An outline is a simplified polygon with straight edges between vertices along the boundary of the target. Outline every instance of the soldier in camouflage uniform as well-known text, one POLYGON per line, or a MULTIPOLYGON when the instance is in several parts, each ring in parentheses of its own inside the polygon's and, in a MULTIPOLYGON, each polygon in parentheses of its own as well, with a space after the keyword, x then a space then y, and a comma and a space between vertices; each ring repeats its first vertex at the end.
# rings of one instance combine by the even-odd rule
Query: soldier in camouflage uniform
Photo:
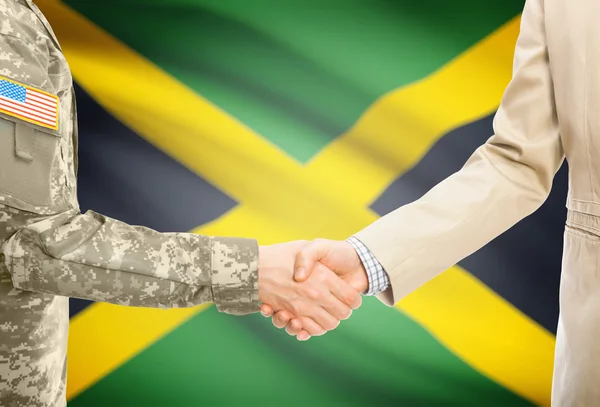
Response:
POLYGON ((306 315, 307 327, 317 322, 325 329, 332 329, 360 303, 360 297, 327 269, 322 270, 320 283, 305 291, 305 298, 320 299, 323 307, 310 310, 299 288, 292 288, 293 257, 302 243, 261 248, 261 294, 258 285, 259 248, 255 240, 235 238, 217 238, 184 233, 159 233, 148 228, 131 226, 94 212, 81 213, 76 198, 77 148, 77 118, 72 77, 57 40, 45 18, 31 0, 0 0, 0 246, 0 406, 65 406, 66 356, 68 325, 68 296, 131 306, 158 307, 190 307, 209 301, 215 303, 219 311, 238 315, 258 311, 260 300, 273 305, 275 309, 287 308, 299 315, 306 315), (56 108, 55 117, 40 105, 18 97, 19 91, 35 100, 36 95, 56 108), (337 302, 327 302, 318 292, 327 286, 337 302), (273 252, 284 252, 285 261, 274 259, 273 252))

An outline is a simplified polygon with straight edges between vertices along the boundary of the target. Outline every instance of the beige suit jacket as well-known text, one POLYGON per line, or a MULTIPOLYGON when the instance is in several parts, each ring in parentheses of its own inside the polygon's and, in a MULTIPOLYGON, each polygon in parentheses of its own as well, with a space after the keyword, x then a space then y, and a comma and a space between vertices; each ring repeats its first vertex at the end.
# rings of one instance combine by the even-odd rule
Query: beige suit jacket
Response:
POLYGON ((390 276, 392 287, 379 297, 387 304, 392 304, 487 243, 539 208, 549 194, 554 176, 566 155, 569 165, 568 221, 566 226, 560 296, 561 313, 558 326, 552 401, 552 406, 600 406, 600 94, 600 0, 527 0, 522 16, 520 34, 516 46, 513 77, 505 92, 494 121, 494 135, 474 153, 462 169, 443 181, 417 201, 398 209, 357 233, 357 237, 373 252, 390 276))

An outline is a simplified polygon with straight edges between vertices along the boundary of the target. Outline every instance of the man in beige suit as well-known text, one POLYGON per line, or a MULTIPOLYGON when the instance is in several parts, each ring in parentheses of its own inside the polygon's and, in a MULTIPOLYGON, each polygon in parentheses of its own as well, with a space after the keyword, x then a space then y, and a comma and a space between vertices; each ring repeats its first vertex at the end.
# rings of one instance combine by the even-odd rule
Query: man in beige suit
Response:
MULTIPOLYGON (((548 196, 554 176, 566 155, 570 171, 570 185, 567 203, 568 213, 564 242, 563 270, 560 291, 560 315, 557 334, 552 400, 552 406, 600 406, 600 225, 600 25, 597 20, 600 13, 600 2, 593 0, 527 0, 522 16, 521 31, 516 46, 513 77, 505 92, 494 121, 494 135, 476 151, 461 170, 443 181, 417 201, 396 210, 357 233, 354 238, 368 248, 365 253, 374 257, 392 284, 378 295, 385 304, 392 305, 423 284, 478 249, 539 208, 548 196)), ((297 259, 297 279, 307 275, 316 259, 348 279, 364 272, 359 257, 348 242, 317 240, 307 247, 297 259)), ((288 324, 288 332, 298 333, 301 326, 288 324)), ((276 325, 286 320, 276 315, 276 325)), ((365 265, 368 271, 373 263, 371 258, 365 265)), ((265 306, 262 313, 270 314, 270 308, 265 306)), ((300 332, 300 339, 308 339, 304 332, 300 332)))

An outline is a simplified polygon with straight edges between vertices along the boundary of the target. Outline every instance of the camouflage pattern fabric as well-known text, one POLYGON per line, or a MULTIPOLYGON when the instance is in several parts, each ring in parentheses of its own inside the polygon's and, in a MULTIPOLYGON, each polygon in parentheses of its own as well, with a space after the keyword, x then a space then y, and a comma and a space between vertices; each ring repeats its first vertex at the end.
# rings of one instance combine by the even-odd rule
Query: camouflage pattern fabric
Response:
POLYGON ((258 311, 258 248, 255 239, 217 238, 184 233, 160 233, 144 227, 132 226, 91 211, 81 214, 76 196, 77 148, 77 120, 71 73, 49 24, 31 0, 0 0, 0 77, 59 97, 58 130, 49 129, 21 119, 0 107, 0 305, 0 405, 10 407, 65 406, 66 356, 68 329, 68 296, 131 306, 158 307, 189 307, 210 301, 215 303, 219 311, 239 315, 258 311))

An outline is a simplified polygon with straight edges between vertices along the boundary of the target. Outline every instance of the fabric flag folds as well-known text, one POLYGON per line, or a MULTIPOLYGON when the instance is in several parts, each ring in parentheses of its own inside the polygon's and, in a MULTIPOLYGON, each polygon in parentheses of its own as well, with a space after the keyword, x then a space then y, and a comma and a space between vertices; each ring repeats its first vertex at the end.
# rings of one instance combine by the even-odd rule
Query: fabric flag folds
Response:
MULTIPOLYGON (((417 198, 442 179, 461 168, 468 156, 492 134, 492 118, 510 77, 523 0, 398 1, 342 0, 293 2, 193 0, 67 1, 36 1, 52 24, 73 72, 78 97, 80 132, 79 198, 83 208, 162 231, 190 231, 214 235, 257 237, 262 244, 301 238, 345 238, 382 215, 417 198)), ((541 210, 390 309, 373 298, 365 298, 364 306, 334 332, 299 344, 258 315, 240 318, 219 314, 210 306, 189 310, 142 310, 72 300, 68 392, 71 406, 161 406, 286 404, 295 405, 411 405, 512 406, 549 405, 558 288, 566 177, 565 167, 557 176, 554 191, 541 210)))

